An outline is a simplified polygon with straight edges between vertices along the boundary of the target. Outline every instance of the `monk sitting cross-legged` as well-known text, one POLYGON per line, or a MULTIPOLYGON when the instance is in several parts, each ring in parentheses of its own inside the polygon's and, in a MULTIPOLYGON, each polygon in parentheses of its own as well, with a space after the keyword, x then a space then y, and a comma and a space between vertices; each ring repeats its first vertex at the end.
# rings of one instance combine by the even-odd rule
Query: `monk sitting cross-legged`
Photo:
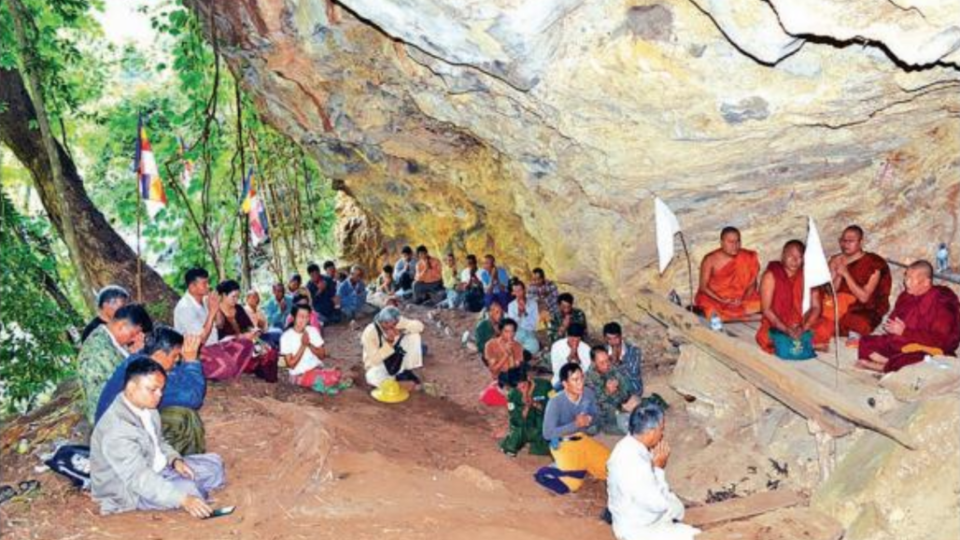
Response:
POLYGON ((905 290, 897 299, 895 307, 883 327, 885 335, 865 336, 860 339, 857 366, 869 370, 884 372, 894 372, 905 366, 919 362, 927 355, 955 355, 960 341, 960 301, 955 293, 946 287, 932 285, 933 269, 929 262, 921 260, 910 265, 906 271, 904 282, 905 290))
POLYGON ((802 302, 804 289, 803 264, 805 245, 799 240, 790 240, 784 245, 780 261, 770 262, 761 280, 760 292, 761 296, 763 319, 756 336, 757 343, 768 353, 774 353, 774 346, 771 331, 780 331, 797 341, 807 330, 813 333, 812 340, 814 348, 823 349, 828 345, 832 335, 832 327, 829 322, 821 317, 820 293, 817 289, 811 290, 811 305, 807 313, 802 313, 802 302))
POLYGON ((721 233, 721 247, 708 254, 701 263, 699 290, 695 299, 695 305, 702 310, 708 319, 716 312, 723 321, 743 318, 744 316, 760 312, 761 308, 760 298, 757 288, 757 278, 759 274, 759 262, 756 252, 741 248, 741 238, 740 231, 733 227, 725 227, 721 233))
MULTIPOLYGON (((869 335, 879 325, 890 306, 889 301, 892 279, 889 267, 884 258, 876 254, 862 251, 863 231, 858 225, 851 225, 844 230, 839 240, 841 252, 832 257, 829 264, 834 288, 837 294, 840 334, 846 336, 852 331, 862 336, 869 335)), ((832 306, 827 306, 825 298, 824 315, 832 320, 834 315, 832 306)))

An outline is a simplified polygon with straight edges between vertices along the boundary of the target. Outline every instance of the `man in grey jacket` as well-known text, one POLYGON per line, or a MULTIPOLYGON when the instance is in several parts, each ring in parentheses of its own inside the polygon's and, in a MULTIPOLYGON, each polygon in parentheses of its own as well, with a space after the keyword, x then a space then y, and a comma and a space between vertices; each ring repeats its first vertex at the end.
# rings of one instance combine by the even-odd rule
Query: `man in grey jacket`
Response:
POLYGON ((130 363, 126 371, 124 388, 97 424, 91 438, 91 477, 93 498, 100 506, 103 515, 136 510, 164 510, 182 508, 197 518, 207 518, 212 511, 205 501, 209 492, 222 486, 224 482, 223 460, 217 454, 202 454, 182 457, 162 438, 160 417, 157 410, 167 377, 161 365, 148 358, 141 358, 130 363))

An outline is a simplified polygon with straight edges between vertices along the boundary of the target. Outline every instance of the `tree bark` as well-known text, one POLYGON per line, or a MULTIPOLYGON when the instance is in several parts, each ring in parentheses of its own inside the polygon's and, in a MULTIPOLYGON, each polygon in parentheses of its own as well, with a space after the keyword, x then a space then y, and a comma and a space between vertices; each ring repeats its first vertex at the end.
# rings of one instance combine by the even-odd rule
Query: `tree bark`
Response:
MULTIPOLYGON (((63 189, 59 190, 39 131, 29 128, 37 119, 35 108, 25 88, 23 79, 18 71, 0 68, 0 138, 0 142, 9 147, 20 163, 29 170, 42 203, 51 222, 63 238, 65 223, 71 224, 75 232, 76 252, 71 250, 71 256, 84 275, 86 283, 97 289, 110 284, 118 284, 132 291, 136 290, 137 261, 136 254, 89 199, 76 166, 58 142, 54 141, 62 171, 63 189), (62 208, 58 203, 61 199, 67 202, 62 208)), ((142 274, 144 304, 161 304, 149 310, 161 319, 169 319, 179 296, 151 266, 144 264, 142 274)), ((131 175, 131 189, 135 189, 135 180, 131 175)))
MULTIPOLYGON (((37 72, 38 59, 27 35, 26 26, 29 16, 20 0, 9 0, 8 5, 21 55, 21 61, 33 97, 35 108, 35 118, 40 131, 44 154, 47 158, 56 193, 64 194, 63 172, 55 138, 52 133, 42 91, 41 75, 37 72)), ((79 249, 74 225, 69 219, 62 223, 61 235, 75 264, 79 269, 79 249)), ((94 291, 88 275, 83 272, 77 272, 81 287, 81 294, 92 311, 95 307, 93 300, 94 291)), ((59 197, 55 202, 61 214, 71 215, 70 200, 65 197, 59 197)))

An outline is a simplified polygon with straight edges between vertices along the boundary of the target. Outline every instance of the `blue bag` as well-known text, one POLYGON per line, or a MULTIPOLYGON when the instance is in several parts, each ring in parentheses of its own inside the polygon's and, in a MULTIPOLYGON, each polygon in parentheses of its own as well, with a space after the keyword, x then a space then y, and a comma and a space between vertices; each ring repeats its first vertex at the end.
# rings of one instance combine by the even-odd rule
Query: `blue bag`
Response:
POLYGON ((800 361, 815 358, 816 354, 814 350, 812 341, 813 337, 812 331, 807 331, 803 333, 799 339, 794 339, 790 336, 778 330, 770 329, 769 334, 774 346, 775 355, 782 359, 792 361, 800 361))

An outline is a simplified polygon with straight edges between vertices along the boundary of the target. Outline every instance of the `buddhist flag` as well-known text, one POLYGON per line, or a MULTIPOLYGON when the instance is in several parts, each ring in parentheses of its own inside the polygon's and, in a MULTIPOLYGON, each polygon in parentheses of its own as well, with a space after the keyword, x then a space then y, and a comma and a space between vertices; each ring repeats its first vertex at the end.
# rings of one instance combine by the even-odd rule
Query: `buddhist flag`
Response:
POLYGON ((194 170, 194 166, 193 162, 185 157, 186 152, 187 150, 183 138, 178 136, 178 152, 182 165, 182 169, 180 175, 180 181, 184 188, 189 187, 194 170))
POLYGON ((681 231, 677 217, 663 201, 657 197, 654 202, 655 204, 655 217, 656 235, 659 263, 659 272, 662 274, 674 257, 674 236, 681 231))
POLYGON ((138 121, 138 132, 134 167, 138 178, 140 194, 147 207, 151 217, 155 216, 157 212, 167 204, 167 199, 159 173, 154 154, 146 133, 141 117, 138 121))
POLYGON ((808 234, 804 256, 803 276, 804 280, 804 288, 802 304, 802 308, 804 315, 810 307, 811 299, 810 289, 831 282, 829 267, 816 226, 812 218, 808 218, 808 234))
POLYGON ((264 206, 256 191, 254 169, 251 167, 247 176, 244 181, 244 194, 241 206, 241 211, 249 217, 250 232, 255 246, 265 241, 268 237, 268 222, 264 206))

